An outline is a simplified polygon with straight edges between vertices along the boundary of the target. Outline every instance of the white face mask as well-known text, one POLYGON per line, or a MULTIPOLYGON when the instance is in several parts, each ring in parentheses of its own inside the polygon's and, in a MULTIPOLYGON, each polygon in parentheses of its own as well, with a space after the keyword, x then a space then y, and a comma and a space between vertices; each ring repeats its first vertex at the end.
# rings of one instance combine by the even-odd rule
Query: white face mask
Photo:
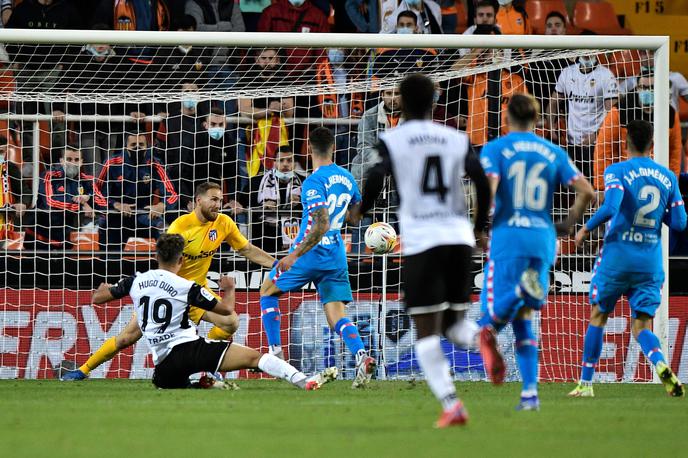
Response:
POLYGON ((506 6, 510 5, 513 1, 514 0, 498 0, 499 5, 502 6, 506 6))
POLYGON ((65 174, 68 178, 74 178, 78 176, 79 174, 79 166, 74 164, 68 163, 63 163, 63 167, 65 174))
POLYGON ((294 171, 283 172, 279 170, 275 169, 275 175, 279 180, 286 181, 292 179, 294 175, 294 171))
POLYGON ((0 165, 4 163, 5 161, 5 156, 4 154, 0 154, 0 165))
POLYGON ((290 3, 294 6, 298 8, 298 7, 302 6, 305 2, 305 0, 289 0, 289 4, 290 3))
POLYGON ((399 34, 412 34, 414 33, 414 29, 410 27, 399 27, 396 29, 396 33, 399 34))
POLYGON ((595 56, 589 57, 585 57, 581 56, 583 57, 579 57, 579 62, 582 68, 592 68, 596 66, 597 64, 597 59, 595 56))

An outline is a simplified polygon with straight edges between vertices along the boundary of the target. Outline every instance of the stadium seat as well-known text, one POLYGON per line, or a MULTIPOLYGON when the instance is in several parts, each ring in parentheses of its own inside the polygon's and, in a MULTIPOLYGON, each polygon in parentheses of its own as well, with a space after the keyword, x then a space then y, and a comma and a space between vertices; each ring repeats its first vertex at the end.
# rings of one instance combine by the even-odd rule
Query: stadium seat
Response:
POLYGON ((612 5, 606 1, 596 2, 578 1, 574 7, 573 23, 577 28, 589 30, 602 35, 616 35, 633 34, 630 30, 621 26, 612 5))
POLYGON ((127 241, 124 248, 124 252, 134 253, 134 256, 124 256, 123 259, 135 259, 139 257, 151 257, 155 251, 156 247, 156 243, 155 239, 150 238, 130 237, 127 241))
POLYGON ((566 18, 567 26, 570 25, 570 21, 565 4, 563 0, 531 0, 526 3, 526 9, 530 23, 533 29, 533 34, 545 34, 545 22, 548 14, 553 11, 557 11, 563 14, 566 18))
POLYGON ((72 242, 74 251, 99 251, 99 246, 98 242, 99 240, 99 236, 98 232, 72 232, 70 235, 70 241, 72 242))
POLYGON ((24 245, 25 233, 20 231, 8 231, 6 234, 6 239, 4 245, 4 249, 9 250, 24 250, 24 245))
POLYGON ((455 3, 456 7, 457 25, 456 29, 456 33, 463 33, 467 29, 468 25, 468 21, 466 9, 463 1, 456 1, 455 3))

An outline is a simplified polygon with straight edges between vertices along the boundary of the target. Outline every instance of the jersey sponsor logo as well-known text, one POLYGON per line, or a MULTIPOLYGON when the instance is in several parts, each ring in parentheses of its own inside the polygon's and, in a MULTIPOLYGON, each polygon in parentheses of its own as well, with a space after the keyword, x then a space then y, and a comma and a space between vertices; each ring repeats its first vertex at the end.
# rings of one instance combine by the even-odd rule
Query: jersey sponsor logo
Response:
POLYGON ((525 215, 521 215, 517 210, 508 220, 507 225, 511 227, 524 228, 549 228, 550 226, 546 221, 541 218, 537 217, 530 217, 525 215))
POLYGON ((217 230, 213 229, 209 231, 209 235, 208 236, 210 241, 215 241, 217 238, 217 230))
POLYGON ((210 291, 205 288, 201 288, 200 290, 201 294, 206 300, 211 301, 215 298, 210 291))
POLYGON ((484 169, 491 168, 492 166, 492 164, 489 158, 485 156, 484 156, 480 158, 481 165, 482 165, 484 169))
POLYGON ((657 234, 651 233, 646 233, 635 231, 633 227, 629 231, 622 232, 622 240, 627 242, 640 243, 655 244, 659 243, 659 238, 657 234))
POLYGON ((310 198, 315 197, 320 197, 318 196, 317 195, 317 190, 313 189, 311 189, 307 191, 306 196, 310 198))
POLYGON ((209 251, 200 251, 198 255, 192 255, 185 253, 183 253, 184 258, 190 261, 197 260, 209 257, 212 257, 217 251, 217 249, 209 251))
POLYGON ((169 333, 158 337, 151 338, 147 338, 149 344, 152 345, 156 345, 169 340, 173 338, 174 334, 169 333))

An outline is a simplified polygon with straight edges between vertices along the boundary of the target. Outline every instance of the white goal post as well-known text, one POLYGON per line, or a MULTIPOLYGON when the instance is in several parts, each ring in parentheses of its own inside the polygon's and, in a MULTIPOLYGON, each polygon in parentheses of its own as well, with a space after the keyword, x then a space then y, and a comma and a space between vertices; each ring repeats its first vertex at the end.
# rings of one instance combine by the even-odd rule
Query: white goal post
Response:
MULTIPOLYGON (((599 52, 610 53, 626 50, 647 50, 654 54, 654 158, 662 165, 669 166, 669 138, 667 134, 670 109, 669 60, 669 36, 615 36, 445 35, 346 34, 177 32, 166 32, 51 30, 0 29, 0 43, 9 44, 80 45, 98 43, 127 46, 170 46, 187 45, 218 48, 295 48, 316 49, 335 48, 380 49, 385 48, 454 50, 467 48, 525 50, 566 50, 568 57, 599 52)), ((664 269, 667 273, 662 295, 662 304, 654 321, 654 329, 660 340, 664 353, 669 355, 669 294, 668 231, 665 226, 663 234, 664 269)), ((344 87, 335 85, 313 89, 306 84, 301 88, 306 95, 314 96, 324 92, 337 93, 374 90, 393 87, 403 75, 396 74, 372 84, 367 78, 364 82, 354 82, 344 87)), ((50 114, 28 114, 9 111, 0 113, 0 120, 30 123, 36 139, 39 135, 38 122, 53 119, 50 114)), ((22 96, 11 92, 0 92, 0 101, 43 100, 69 101, 72 96, 58 93, 43 95, 36 93, 22 96)), ((377 288, 381 288, 379 317, 385 317, 389 311, 387 295, 388 289, 396 286, 387 284, 387 275, 383 271, 382 280, 370 288, 370 303, 375 302, 377 288)), ((126 115, 76 115, 67 113, 64 120, 79 122, 125 122, 133 119, 126 115)), ((35 205, 40 183, 40 147, 34 139, 32 158, 33 201, 35 205)), ((335 121, 308 115, 308 119, 295 117, 290 123, 300 123, 355 126, 359 121, 345 117, 335 121)), ((261 96, 260 90, 240 88, 221 89, 214 93, 224 100, 244 96, 249 98, 261 96)), ((179 94, 150 92, 131 95, 153 102, 157 100, 167 103, 180 102, 179 94)), ((445 81, 466 76, 477 70, 455 69, 443 69, 441 76, 445 81)), ((78 102, 100 100, 114 103, 117 96, 95 93, 79 96, 78 102)), ((381 318, 375 322, 382 341, 387 334, 387 321, 381 318)), ((481 71, 500 70, 508 64, 503 61, 481 66, 481 71)), ((386 362, 387 343, 378 343, 381 361, 386 362)), ((9 376, 28 376, 29 370, 19 368, 18 372, 0 372, 9 376)), ((396 255, 390 255, 381 263, 385 271, 396 255)), ((245 123, 252 120, 236 115, 230 122, 245 123)), ((16 310, 0 306, 0 318, 16 310)), ((292 95, 288 89, 277 88, 276 96, 292 95)), ((61 349, 79 354, 79 361, 83 361, 82 350, 61 349)), ((162 120, 155 114, 145 119, 156 122, 162 120)), ((246 333, 256 332, 252 325, 241 330, 246 333)), ((526 63, 538 59, 524 56, 521 61, 526 63)), ((9 297, 8 292, 0 293, 0 300, 9 297)), ((555 55, 554 51, 540 58, 547 59, 555 55)), ((385 377, 385 363, 378 376, 385 377)), ((8 278, 9 273, 21 276, 22 272, 11 272, 3 274, 8 278)), ((362 253, 349 256, 371 257, 362 253)), ((30 287, 24 281, 20 289, 30 287)), ((469 379, 481 378, 470 373, 469 379)), ((12 314, 14 321, 23 319, 12 314)), ((25 252, 20 255, 25 258, 31 253, 25 252)), ((2 286, 4 292, 13 288, 2 286)), ((10 347, 0 350, 10 352, 10 347)), ((4 331, 0 327, 0 339, 4 331)), ((27 264, 16 264, 26 268, 27 264)), ((85 350, 94 351, 97 347, 85 350)), ((215 95, 210 91, 208 97, 215 95)))

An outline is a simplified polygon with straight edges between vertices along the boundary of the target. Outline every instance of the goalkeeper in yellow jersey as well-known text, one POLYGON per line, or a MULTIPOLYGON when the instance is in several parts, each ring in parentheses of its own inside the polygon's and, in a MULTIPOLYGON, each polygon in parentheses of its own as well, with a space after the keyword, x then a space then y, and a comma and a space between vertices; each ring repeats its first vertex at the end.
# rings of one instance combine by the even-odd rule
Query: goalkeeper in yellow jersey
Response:
MULTIPOLYGON (((183 264, 178 274, 183 278, 194 281, 205 287, 207 283, 207 275, 213 256, 218 250, 223 241, 227 242, 234 250, 256 264, 269 268, 273 266, 276 259, 250 243, 240 232, 237 226, 229 216, 219 213, 222 206, 222 188, 217 184, 208 182, 201 185, 196 190, 194 211, 176 219, 166 232, 180 234, 186 242, 183 254, 183 264)), ((120 351, 135 343, 141 338, 142 334, 137 322, 136 316, 132 316, 131 320, 119 334, 106 340, 101 346, 79 369, 67 372, 61 379, 72 381, 86 379, 91 371, 112 358, 120 351)), ((238 317, 235 311, 226 316, 190 306, 189 317, 196 325, 202 320, 216 325, 208 332, 208 338, 216 340, 228 340, 238 328, 238 317)))

